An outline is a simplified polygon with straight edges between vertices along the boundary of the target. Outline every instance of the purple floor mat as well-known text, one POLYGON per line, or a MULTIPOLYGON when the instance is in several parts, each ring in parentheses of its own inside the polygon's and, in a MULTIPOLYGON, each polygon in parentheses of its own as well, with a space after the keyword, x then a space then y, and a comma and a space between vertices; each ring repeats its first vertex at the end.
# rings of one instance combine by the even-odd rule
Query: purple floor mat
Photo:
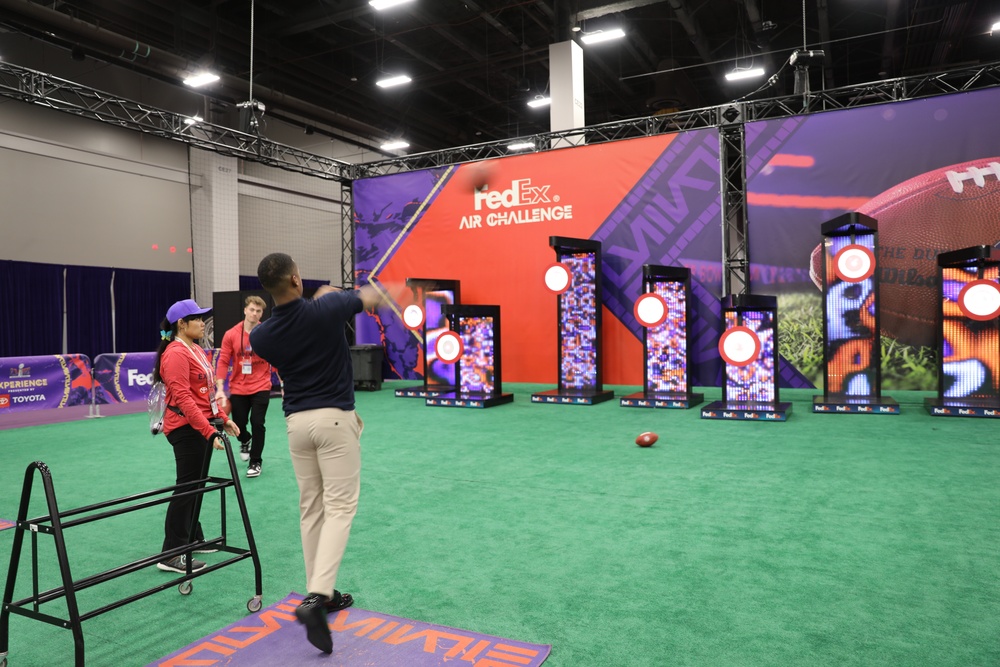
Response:
POLYGON ((292 592, 284 599, 199 640, 147 666, 152 667, 178 667, 189 665, 208 667, 263 667, 309 665, 332 667, 537 667, 545 661, 551 649, 549 645, 532 644, 426 623, 352 607, 328 616, 333 638, 333 654, 328 656, 309 645, 304 628, 295 621, 294 610, 303 597, 292 592))

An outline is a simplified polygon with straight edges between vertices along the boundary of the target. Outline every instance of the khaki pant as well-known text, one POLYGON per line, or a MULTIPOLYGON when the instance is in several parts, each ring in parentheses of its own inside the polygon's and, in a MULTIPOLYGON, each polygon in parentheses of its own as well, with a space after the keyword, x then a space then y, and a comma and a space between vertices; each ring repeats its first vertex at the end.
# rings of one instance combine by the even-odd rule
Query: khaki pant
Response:
POLYGON ((307 582, 307 593, 317 593, 332 597, 339 567, 348 541, 352 521, 356 511, 360 488, 360 438, 364 424, 356 412, 330 408, 324 408, 294 413, 286 417, 290 454, 300 493, 300 527, 307 582))

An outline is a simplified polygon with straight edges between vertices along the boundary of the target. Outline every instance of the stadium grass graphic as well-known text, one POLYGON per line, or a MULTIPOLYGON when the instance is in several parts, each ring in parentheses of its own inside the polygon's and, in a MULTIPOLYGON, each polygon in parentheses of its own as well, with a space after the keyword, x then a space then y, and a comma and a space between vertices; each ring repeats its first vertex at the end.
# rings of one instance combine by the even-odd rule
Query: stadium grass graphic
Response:
MULTIPOLYGON (((785 293, 778 296, 779 330, 779 352, 819 389, 823 389, 823 365, 822 296, 817 291, 785 293)), ((937 391, 936 353, 932 348, 914 347, 882 335, 881 339, 882 361, 882 387, 884 392, 900 390, 937 391)))

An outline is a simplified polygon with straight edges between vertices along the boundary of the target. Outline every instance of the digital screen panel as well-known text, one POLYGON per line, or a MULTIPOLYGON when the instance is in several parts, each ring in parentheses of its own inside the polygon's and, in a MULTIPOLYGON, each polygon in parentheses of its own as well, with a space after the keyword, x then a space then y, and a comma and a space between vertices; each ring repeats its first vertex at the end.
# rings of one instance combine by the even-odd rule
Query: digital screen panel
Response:
MULTIPOLYGON (((825 326, 826 394, 849 397, 868 397, 878 393, 877 387, 880 337, 876 325, 875 275, 853 282, 844 278, 845 274, 850 277, 851 260, 856 261, 860 253, 844 258, 843 251, 859 246, 875 254, 875 234, 861 234, 854 237, 842 236, 827 237, 824 242, 827 283, 825 303, 825 326), (841 267, 837 266, 838 256, 841 260, 841 267)), ((861 271, 858 277, 869 272, 861 271)))
POLYGON ((495 377, 496 371, 494 337, 494 317, 460 317, 458 323, 458 332, 464 344, 464 350, 458 364, 460 374, 459 391, 463 393, 473 392, 491 394, 495 392, 495 377))
MULTIPOLYGON (((449 289, 441 290, 422 290, 425 315, 425 376, 428 389, 437 388, 453 388, 456 383, 456 370, 454 364, 446 364, 436 358, 436 344, 438 336, 449 329, 448 319, 441 310, 444 305, 454 305, 455 301, 454 290, 449 289)), ((419 293, 416 298, 421 298, 419 293)))
POLYGON ((775 312, 767 310, 762 311, 744 310, 724 310, 727 330, 741 325, 751 330, 760 341, 760 352, 756 359, 744 366, 726 364, 726 385, 725 400, 732 402, 772 402, 776 400, 775 325, 775 312))
POLYGON ((600 305, 596 303, 596 254, 591 251, 561 255, 559 260, 570 268, 572 277, 571 287, 559 296, 560 328, 560 387, 570 389, 595 389, 597 385, 597 309, 600 305))
POLYGON ((988 399, 993 400, 1000 397, 1000 331, 997 319, 978 320, 968 317, 959 306, 959 296, 968 284, 981 279, 1000 284, 1000 267, 994 265, 986 268, 981 275, 973 268, 942 267, 943 321, 943 333, 941 371, 942 398, 988 399))
POLYGON ((685 282, 679 281, 651 281, 647 290, 663 298, 667 307, 666 319, 660 325, 646 329, 646 391, 651 392, 670 392, 683 393, 688 391, 687 374, 687 323, 685 282))

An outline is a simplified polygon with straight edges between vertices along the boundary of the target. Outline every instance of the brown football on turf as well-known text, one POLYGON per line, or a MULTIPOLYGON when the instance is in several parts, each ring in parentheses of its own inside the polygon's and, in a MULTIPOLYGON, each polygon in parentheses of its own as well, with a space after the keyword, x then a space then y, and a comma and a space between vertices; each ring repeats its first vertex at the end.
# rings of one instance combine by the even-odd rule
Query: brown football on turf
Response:
POLYGON ((658 435, 653 432, 645 432, 639 435, 634 442, 641 447, 648 447, 653 445, 658 439, 658 435))
MULTIPOLYGON (((935 341, 935 320, 940 301, 937 260, 939 253, 979 245, 992 245, 1000 240, 1000 156, 964 162, 921 174, 885 191, 860 207, 857 211, 878 220, 878 268, 881 327, 882 333, 912 345, 932 346, 935 341)), ((823 248, 821 243, 813 251, 810 258, 810 275, 816 285, 822 288, 823 248)))

